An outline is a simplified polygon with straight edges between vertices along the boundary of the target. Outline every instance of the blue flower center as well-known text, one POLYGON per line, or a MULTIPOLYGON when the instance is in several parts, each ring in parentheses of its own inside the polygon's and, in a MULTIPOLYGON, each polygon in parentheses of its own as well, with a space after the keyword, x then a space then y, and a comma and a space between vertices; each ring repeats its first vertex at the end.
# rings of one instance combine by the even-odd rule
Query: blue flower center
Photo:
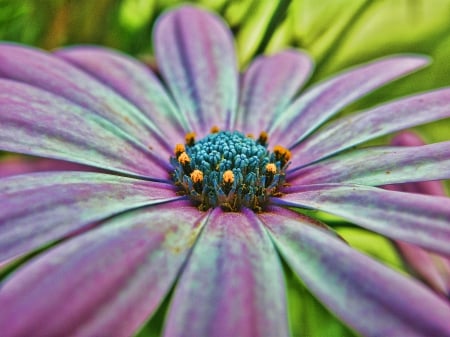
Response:
POLYGON ((257 140, 238 132, 220 131, 214 127, 211 134, 196 142, 195 135, 191 133, 186 135, 186 144, 177 144, 175 148, 175 156, 171 158, 171 162, 175 169, 172 174, 173 182, 180 188, 180 192, 188 196, 202 211, 215 207, 221 207, 227 211, 238 211, 243 207, 250 208, 258 212, 262 211, 268 203, 270 196, 280 194, 279 190, 285 179, 285 171, 290 159, 290 151, 280 146, 275 146, 273 152, 267 150, 267 134, 263 131, 257 140))

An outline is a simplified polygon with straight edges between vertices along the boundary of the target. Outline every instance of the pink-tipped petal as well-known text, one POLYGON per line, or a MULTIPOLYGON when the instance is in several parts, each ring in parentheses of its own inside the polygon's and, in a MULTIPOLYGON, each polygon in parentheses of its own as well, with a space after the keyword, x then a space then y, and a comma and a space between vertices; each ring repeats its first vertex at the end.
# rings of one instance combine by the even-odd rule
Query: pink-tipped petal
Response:
POLYGON ((217 126, 221 129, 229 128, 234 122, 238 96, 238 75, 233 41, 231 33, 224 23, 219 17, 198 8, 189 6, 184 6, 167 13, 160 17, 156 24, 154 36, 157 63, 167 84, 181 111, 187 117, 191 130, 203 135, 207 133, 211 127, 217 126))
POLYGON ((189 205, 178 204, 149 208, 125 214, 106 222, 100 227, 71 239, 40 255, 9 276, 0 286, 0 330, 3 336, 13 337, 26 336, 40 337, 61 336, 103 336, 130 337, 152 314, 170 289, 196 237, 200 223, 201 214, 189 205))
POLYGON ((256 59, 249 67, 244 74, 242 81, 238 117, 236 128, 239 131, 252 134, 257 137, 261 131, 267 131, 271 125, 290 102, 296 93, 307 79, 312 71, 313 65, 312 61, 307 54, 293 50, 288 50, 269 56, 262 56, 256 59))
POLYGON ((290 266, 306 285, 309 290, 333 312, 351 327, 365 336, 409 336, 413 337, 450 336, 450 305, 417 282, 400 274, 353 249, 344 243, 300 217, 296 218, 292 211, 275 208, 259 216, 269 228, 276 246, 290 266))
POLYGON ((167 319, 164 335, 166 337, 187 336, 229 337, 234 336, 270 337, 277 336, 289 336, 287 320, 285 287, 280 261, 266 232, 252 211, 246 210, 242 213, 223 212, 217 207, 209 219, 196 245, 176 288, 167 319))
POLYGON ((400 77, 404 76, 425 66, 428 62, 428 58, 417 56, 393 56, 362 65, 346 71, 315 86, 303 94, 278 118, 277 123, 273 124, 269 131, 278 139, 282 140, 286 146, 292 146, 302 140, 318 127, 346 106, 359 98, 384 85, 400 77))
POLYGON ((33 250, 83 228, 95 222, 124 211, 148 205, 158 204, 179 199, 175 192, 169 185, 115 176, 99 173, 77 172, 49 172, 17 176, 0 180, 0 260, 4 260, 33 250))

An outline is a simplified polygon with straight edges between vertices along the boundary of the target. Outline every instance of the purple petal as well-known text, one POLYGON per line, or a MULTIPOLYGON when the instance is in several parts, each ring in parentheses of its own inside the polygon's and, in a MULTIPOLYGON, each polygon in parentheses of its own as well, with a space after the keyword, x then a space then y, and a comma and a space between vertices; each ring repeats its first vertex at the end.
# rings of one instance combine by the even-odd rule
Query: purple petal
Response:
POLYGON ((232 36, 230 32, 222 20, 210 13, 194 7, 184 6, 167 13, 159 18, 154 33, 155 48, 158 65, 182 113, 186 115, 192 131, 204 134, 213 126, 217 126, 221 129, 228 129, 234 122, 236 110, 238 91, 238 75, 232 36))
POLYGON ((353 328, 365 336, 450 336, 450 306, 441 299, 415 281, 392 270, 353 249, 334 237, 312 225, 303 218, 298 218, 289 211, 275 208, 271 212, 264 213, 260 216, 272 233, 276 245, 288 263, 311 291, 331 310, 353 328))
POLYGON ((77 172, 46 172, 0 179, 0 260, 5 260, 9 258, 29 251, 56 240, 79 229, 110 216, 131 209, 147 205, 151 205, 179 199, 175 192, 168 185, 97 173, 77 172))
POLYGON ((352 151, 329 158, 297 170, 293 169, 289 174, 289 183, 294 185, 324 183, 352 183, 376 186, 387 184, 428 180, 450 179, 450 141, 430 145, 410 147, 388 147, 366 148, 352 151))
POLYGON ((450 259, 429 252, 414 245, 399 241, 395 241, 395 244, 401 255, 418 276, 430 285, 434 290, 450 299, 450 259))
MULTIPOLYGON (((396 246, 404 259, 417 275, 430 285, 436 291, 441 294, 450 298, 450 259, 429 252, 413 245, 400 241, 395 241, 396 246)), ((433 195, 446 196, 443 183, 439 181, 420 181, 422 182, 409 183, 385 186, 385 188, 392 190, 433 195)), ((424 144, 423 140, 417 135, 411 132, 401 132, 392 139, 391 144, 398 146, 419 146, 424 144)))
MULTIPOLYGON (((172 139, 177 137, 184 139, 185 133, 189 131, 186 125, 181 125, 183 116, 181 116, 178 110, 174 105, 159 81, 150 69, 143 64, 138 62, 134 59, 118 52, 109 49, 91 46, 73 47, 56 51, 56 55, 73 64, 97 78, 104 83, 111 87, 145 113, 146 117, 161 129, 161 134, 172 139)), ((169 144, 171 150, 174 144, 169 144)))
POLYGON ((347 105, 370 92, 396 79, 414 71, 422 67, 428 63, 428 59, 424 57, 414 56, 395 56, 376 61, 354 68, 321 83, 306 92, 301 96, 278 118, 278 122, 272 125, 270 132, 275 137, 283 141, 283 144, 292 146, 302 140, 318 127, 347 105))
POLYGON ((100 227, 65 242, 34 259, 5 280, 0 289, 0 304, 2 311, 0 318, 0 330, 3 336, 70 336, 130 336, 143 324, 159 305, 171 286, 196 237, 201 213, 189 205, 159 205, 123 215, 105 223, 100 227))
POLYGON ((407 128, 437 120, 450 117, 450 88, 447 88, 419 95, 416 95, 383 105, 363 113, 349 116, 338 120, 319 131, 294 148, 292 152, 295 157, 295 165, 303 165, 311 163, 371 139, 407 128))
POLYGON ((0 148, 4 150, 70 161, 125 173, 132 175, 164 180, 168 179, 168 172, 171 168, 168 158, 161 158, 162 154, 139 143, 134 139, 103 118, 63 98, 34 87, 14 81, 0 79, 0 122, 2 129, 0 136, 0 148))
POLYGON ((159 135, 159 126, 155 125, 136 107, 102 83, 68 63, 52 55, 39 50, 12 44, 1 44, 0 49, 0 76, 23 82, 43 89, 65 98, 106 119, 117 127, 133 136, 145 145, 151 145, 166 156, 170 154, 172 145, 168 148, 164 146, 165 139, 159 135))
POLYGON ((307 54, 293 50, 289 50, 270 56, 262 56, 256 59, 250 66, 243 76, 237 124, 236 129, 243 132, 254 134, 257 138, 261 131, 267 131, 276 118, 287 106, 295 94, 310 75, 313 66, 312 61, 307 54))
POLYGON ((185 336, 187 331, 189 336, 207 336, 211 337, 248 336, 256 337, 261 336, 288 336, 285 287, 280 261, 267 234, 252 211, 246 210, 242 213, 224 213, 217 207, 209 219, 196 245, 176 288, 167 319, 164 337, 185 336))
POLYGON ((31 158, 24 156, 15 155, 13 156, 8 156, 0 159, 0 178, 4 178, 10 176, 28 173, 46 171, 93 171, 93 169, 87 166, 72 163, 58 160, 35 158, 31 158))
POLYGON ((285 206, 304 207, 323 211, 340 216, 358 225, 383 234, 391 238, 405 241, 450 256, 450 198, 414 194, 410 193, 387 191, 382 189, 359 185, 330 184, 314 185, 295 186, 285 189, 282 199, 272 198, 273 203, 285 206))

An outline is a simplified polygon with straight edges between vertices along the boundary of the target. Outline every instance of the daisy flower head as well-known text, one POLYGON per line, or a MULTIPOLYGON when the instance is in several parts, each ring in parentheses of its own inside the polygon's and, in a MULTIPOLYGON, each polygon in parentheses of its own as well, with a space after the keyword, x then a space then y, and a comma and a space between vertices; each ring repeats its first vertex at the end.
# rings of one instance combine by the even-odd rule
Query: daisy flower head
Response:
POLYGON ((0 146, 2 150, 67 161, 93 167, 101 172, 65 171, 41 172, 10 177, 0 180, 0 261, 8 266, 26 253, 42 250, 10 273, 0 284, 0 330, 3 336, 131 336, 150 318, 173 288, 163 330, 163 336, 290 336, 282 260, 299 277, 312 294, 349 327, 364 336, 450 336, 450 304, 429 289, 350 247, 331 229, 316 219, 295 212, 292 208, 314 209, 334 214, 368 230, 450 256, 450 199, 441 196, 413 194, 377 188, 386 184, 450 178, 450 142, 412 147, 381 147, 354 149, 359 143, 412 126, 450 117, 450 88, 408 97, 322 125, 347 105, 384 84, 424 66, 428 60, 420 56, 392 56, 350 69, 295 95, 312 71, 312 62, 304 52, 290 50, 257 58, 239 79, 231 32, 219 17, 195 7, 183 6, 161 15, 154 29, 154 48, 162 81, 143 64, 117 52, 97 47, 71 47, 52 53, 12 44, 0 45, 0 146))

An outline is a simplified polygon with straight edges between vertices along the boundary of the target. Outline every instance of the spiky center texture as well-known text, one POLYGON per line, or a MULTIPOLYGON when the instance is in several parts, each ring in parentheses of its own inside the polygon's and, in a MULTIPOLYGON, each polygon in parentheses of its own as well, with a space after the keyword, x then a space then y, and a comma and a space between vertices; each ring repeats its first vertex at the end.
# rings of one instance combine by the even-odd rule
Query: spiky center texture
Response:
POLYGON ((279 194, 279 190, 285 179, 285 171, 290 161, 290 151, 278 145, 274 147, 273 152, 269 152, 267 148, 267 134, 263 131, 257 140, 238 132, 220 131, 216 128, 212 128, 211 133, 199 141, 195 141, 195 135, 191 133, 186 135, 186 144, 177 144, 175 148, 175 156, 171 158, 171 162, 175 169, 172 174, 173 182, 180 188, 180 192, 186 195, 202 210, 219 206, 228 211, 238 211, 243 207, 250 208, 258 212, 262 211, 267 204, 270 196, 279 194))

